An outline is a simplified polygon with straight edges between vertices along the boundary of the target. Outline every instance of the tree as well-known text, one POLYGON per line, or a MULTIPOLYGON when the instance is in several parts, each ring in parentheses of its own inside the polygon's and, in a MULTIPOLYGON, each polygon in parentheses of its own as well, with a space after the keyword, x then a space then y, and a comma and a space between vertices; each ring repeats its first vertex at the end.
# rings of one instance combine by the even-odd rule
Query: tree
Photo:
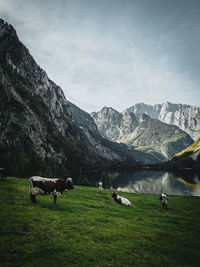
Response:
POLYGON ((104 189, 108 188, 108 189, 112 186, 110 178, 108 172, 102 172, 101 176, 101 180, 103 184, 103 188, 106 188, 104 189))
POLYGON ((78 183, 79 185, 86 186, 91 186, 91 182, 87 179, 89 178, 84 177, 80 177, 78 183))

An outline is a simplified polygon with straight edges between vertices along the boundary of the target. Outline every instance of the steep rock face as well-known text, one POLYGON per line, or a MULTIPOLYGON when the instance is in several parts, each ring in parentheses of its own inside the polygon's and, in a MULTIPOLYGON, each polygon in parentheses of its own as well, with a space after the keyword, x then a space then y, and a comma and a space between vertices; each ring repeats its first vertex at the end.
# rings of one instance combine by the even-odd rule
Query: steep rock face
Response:
MULTIPOLYGON (((40 155, 42 159, 47 161, 52 160, 55 164, 55 168, 64 170, 82 167, 95 167, 105 163, 105 160, 124 160, 124 155, 120 152, 114 151, 96 140, 92 140, 85 129, 77 121, 74 115, 72 106, 67 101, 61 88, 51 81, 44 70, 39 67, 27 49, 19 40, 15 30, 11 25, 0 19, 0 119, 0 140, 1 164, 6 164, 7 160, 3 158, 6 153, 8 158, 13 156, 14 152, 17 158, 19 154, 22 155, 23 163, 28 162, 34 153, 40 155)), ((93 121, 88 114, 86 123, 93 121)), ((97 130, 95 125, 91 122, 91 129, 97 130)), ((81 114, 77 113, 77 117, 81 114)))
POLYGON ((64 135, 65 131, 71 137, 78 133, 73 124, 72 115, 70 110, 67 104, 63 93, 60 87, 56 86, 52 81, 48 79, 47 75, 36 63, 30 54, 28 50, 18 39, 16 32, 13 27, 2 20, 0 20, 0 56, 1 60, 0 65, 1 106, 1 116, 0 120, 1 132, 1 144, 8 146, 13 145, 15 146, 22 141, 21 139, 23 135, 33 144, 37 152, 46 156, 53 153, 56 154, 56 150, 47 139, 50 138, 50 133, 57 135, 57 133, 64 135), (48 150, 44 147, 48 142, 48 150))
POLYGON ((160 105, 161 104, 153 105, 146 105, 142 103, 137 104, 127 109, 126 111, 131 112, 137 115, 146 114, 153 118, 159 119, 159 120, 168 124, 176 125, 177 126, 181 129, 186 132, 195 140, 199 137, 200 127, 200 108, 191 106, 189 105, 178 104, 174 104, 167 102, 160 105))
POLYGON ((118 141, 123 138, 132 133, 135 128, 137 127, 138 123, 138 122, 134 114, 129 112, 120 113, 112 108, 109 108, 105 107, 99 112, 90 113, 98 127, 98 129, 102 136, 112 141, 118 141))
MULTIPOLYGON (((137 109, 136 115, 132 112, 125 111, 124 113, 120 113, 110 108, 104 107, 101 111, 96 113, 92 113, 91 115, 94 119, 98 127, 100 133, 105 137, 110 140, 115 141, 126 144, 134 148, 135 150, 140 151, 156 156, 157 160, 161 160, 168 159, 172 157, 178 152, 192 143, 192 140, 189 135, 177 127, 173 125, 169 125, 158 120, 154 119, 143 113, 141 109, 137 109)), ((156 109, 160 109, 159 105, 156 109)))
POLYGON ((187 105, 177 104, 172 104, 167 102, 163 104, 161 109, 159 115, 158 119, 166 123, 175 125, 189 134, 195 140, 199 137, 200 125, 200 108, 187 105))

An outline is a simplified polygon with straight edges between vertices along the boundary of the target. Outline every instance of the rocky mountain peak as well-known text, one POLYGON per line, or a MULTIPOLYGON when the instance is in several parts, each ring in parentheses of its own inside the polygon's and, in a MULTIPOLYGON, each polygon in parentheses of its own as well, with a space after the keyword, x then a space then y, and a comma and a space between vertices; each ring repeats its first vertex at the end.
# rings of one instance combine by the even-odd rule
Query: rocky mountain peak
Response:
POLYGON ((114 120, 117 124, 119 119, 120 120, 122 116, 123 115, 114 109, 110 107, 104 107, 98 112, 94 112, 91 114, 94 119, 95 117, 95 120, 106 121, 108 122, 111 121, 113 122, 114 120))
POLYGON ((159 120, 168 124, 175 125, 179 127, 181 129, 186 132, 195 140, 199 137, 200 125, 200 108, 188 105, 182 104, 176 104, 168 102, 166 102, 162 104, 150 105, 146 105, 142 103, 136 104, 133 106, 127 109, 126 111, 131 112, 137 115, 146 114, 150 116, 152 118, 159 119, 159 120))
POLYGON ((139 103, 127 109, 125 109, 129 112, 131 112, 137 115, 147 114, 148 115, 152 117, 153 118, 157 118, 161 108, 161 105, 158 104, 153 106, 152 105, 148 105, 143 103, 139 103))
POLYGON ((3 35, 5 36, 16 35, 16 32, 12 25, 7 23, 7 22, 0 18, 0 37, 4 36, 3 35))

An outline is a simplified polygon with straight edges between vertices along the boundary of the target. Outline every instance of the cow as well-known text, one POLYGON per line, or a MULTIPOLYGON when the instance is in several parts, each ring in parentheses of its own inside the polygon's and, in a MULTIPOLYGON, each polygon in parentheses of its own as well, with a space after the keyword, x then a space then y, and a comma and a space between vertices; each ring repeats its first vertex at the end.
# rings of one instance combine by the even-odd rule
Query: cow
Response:
POLYGON ((167 211, 168 207, 167 205, 168 199, 168 197, 166 193, 161 193, 160 195, 160 199, 163 209, 164 207, 167 211))
POLYGON ((101 193, 102 193, 103 189, 102 182, 99 182, 98 185, 98 192, 101 193))
POLYGON ((4 168, 0 168, 0 175, 2 182, 3 180, 6 181, 6 172, 4 168))
POLYGON ((62 179, 54 178, 45 178, 38 176, 34 176, 29 179, 30 189, 30 199, 32 202, 33 203, 37 203, 36 199, 36 195, 39 194, 45 195, 53 193, 54 204, 56 204, 57 195, 58 196, 60 196, 63 192, 64 191, 68 192, 68 189, 72 189, 74 188, 72 178, 68 178, 63 180, 62 179))
POLYGON ((116 203, 128 206, 132 206, 131 202, 126 198, 122 197, 116 194, 118 193, 114 192, 113 191, 112 196, 114 199, 114 200, 116 203))

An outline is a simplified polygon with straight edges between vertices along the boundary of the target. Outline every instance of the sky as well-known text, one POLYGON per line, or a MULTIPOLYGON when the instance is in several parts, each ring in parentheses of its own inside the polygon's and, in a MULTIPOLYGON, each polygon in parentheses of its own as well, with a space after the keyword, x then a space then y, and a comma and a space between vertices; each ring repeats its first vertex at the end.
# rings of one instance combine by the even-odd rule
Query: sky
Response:
POLYGON ((120 112, 137 103, 156 104, 166 102, 179 103, 200 106, 200 0, 194 0, 58 0, 0 0, 0 17, 14 26, 21 41, 25 44, 36 61, 47 73, 50 79, 62 88, 67 99, 88 112, 98 111, 105 106, 112 107, 120 112))

